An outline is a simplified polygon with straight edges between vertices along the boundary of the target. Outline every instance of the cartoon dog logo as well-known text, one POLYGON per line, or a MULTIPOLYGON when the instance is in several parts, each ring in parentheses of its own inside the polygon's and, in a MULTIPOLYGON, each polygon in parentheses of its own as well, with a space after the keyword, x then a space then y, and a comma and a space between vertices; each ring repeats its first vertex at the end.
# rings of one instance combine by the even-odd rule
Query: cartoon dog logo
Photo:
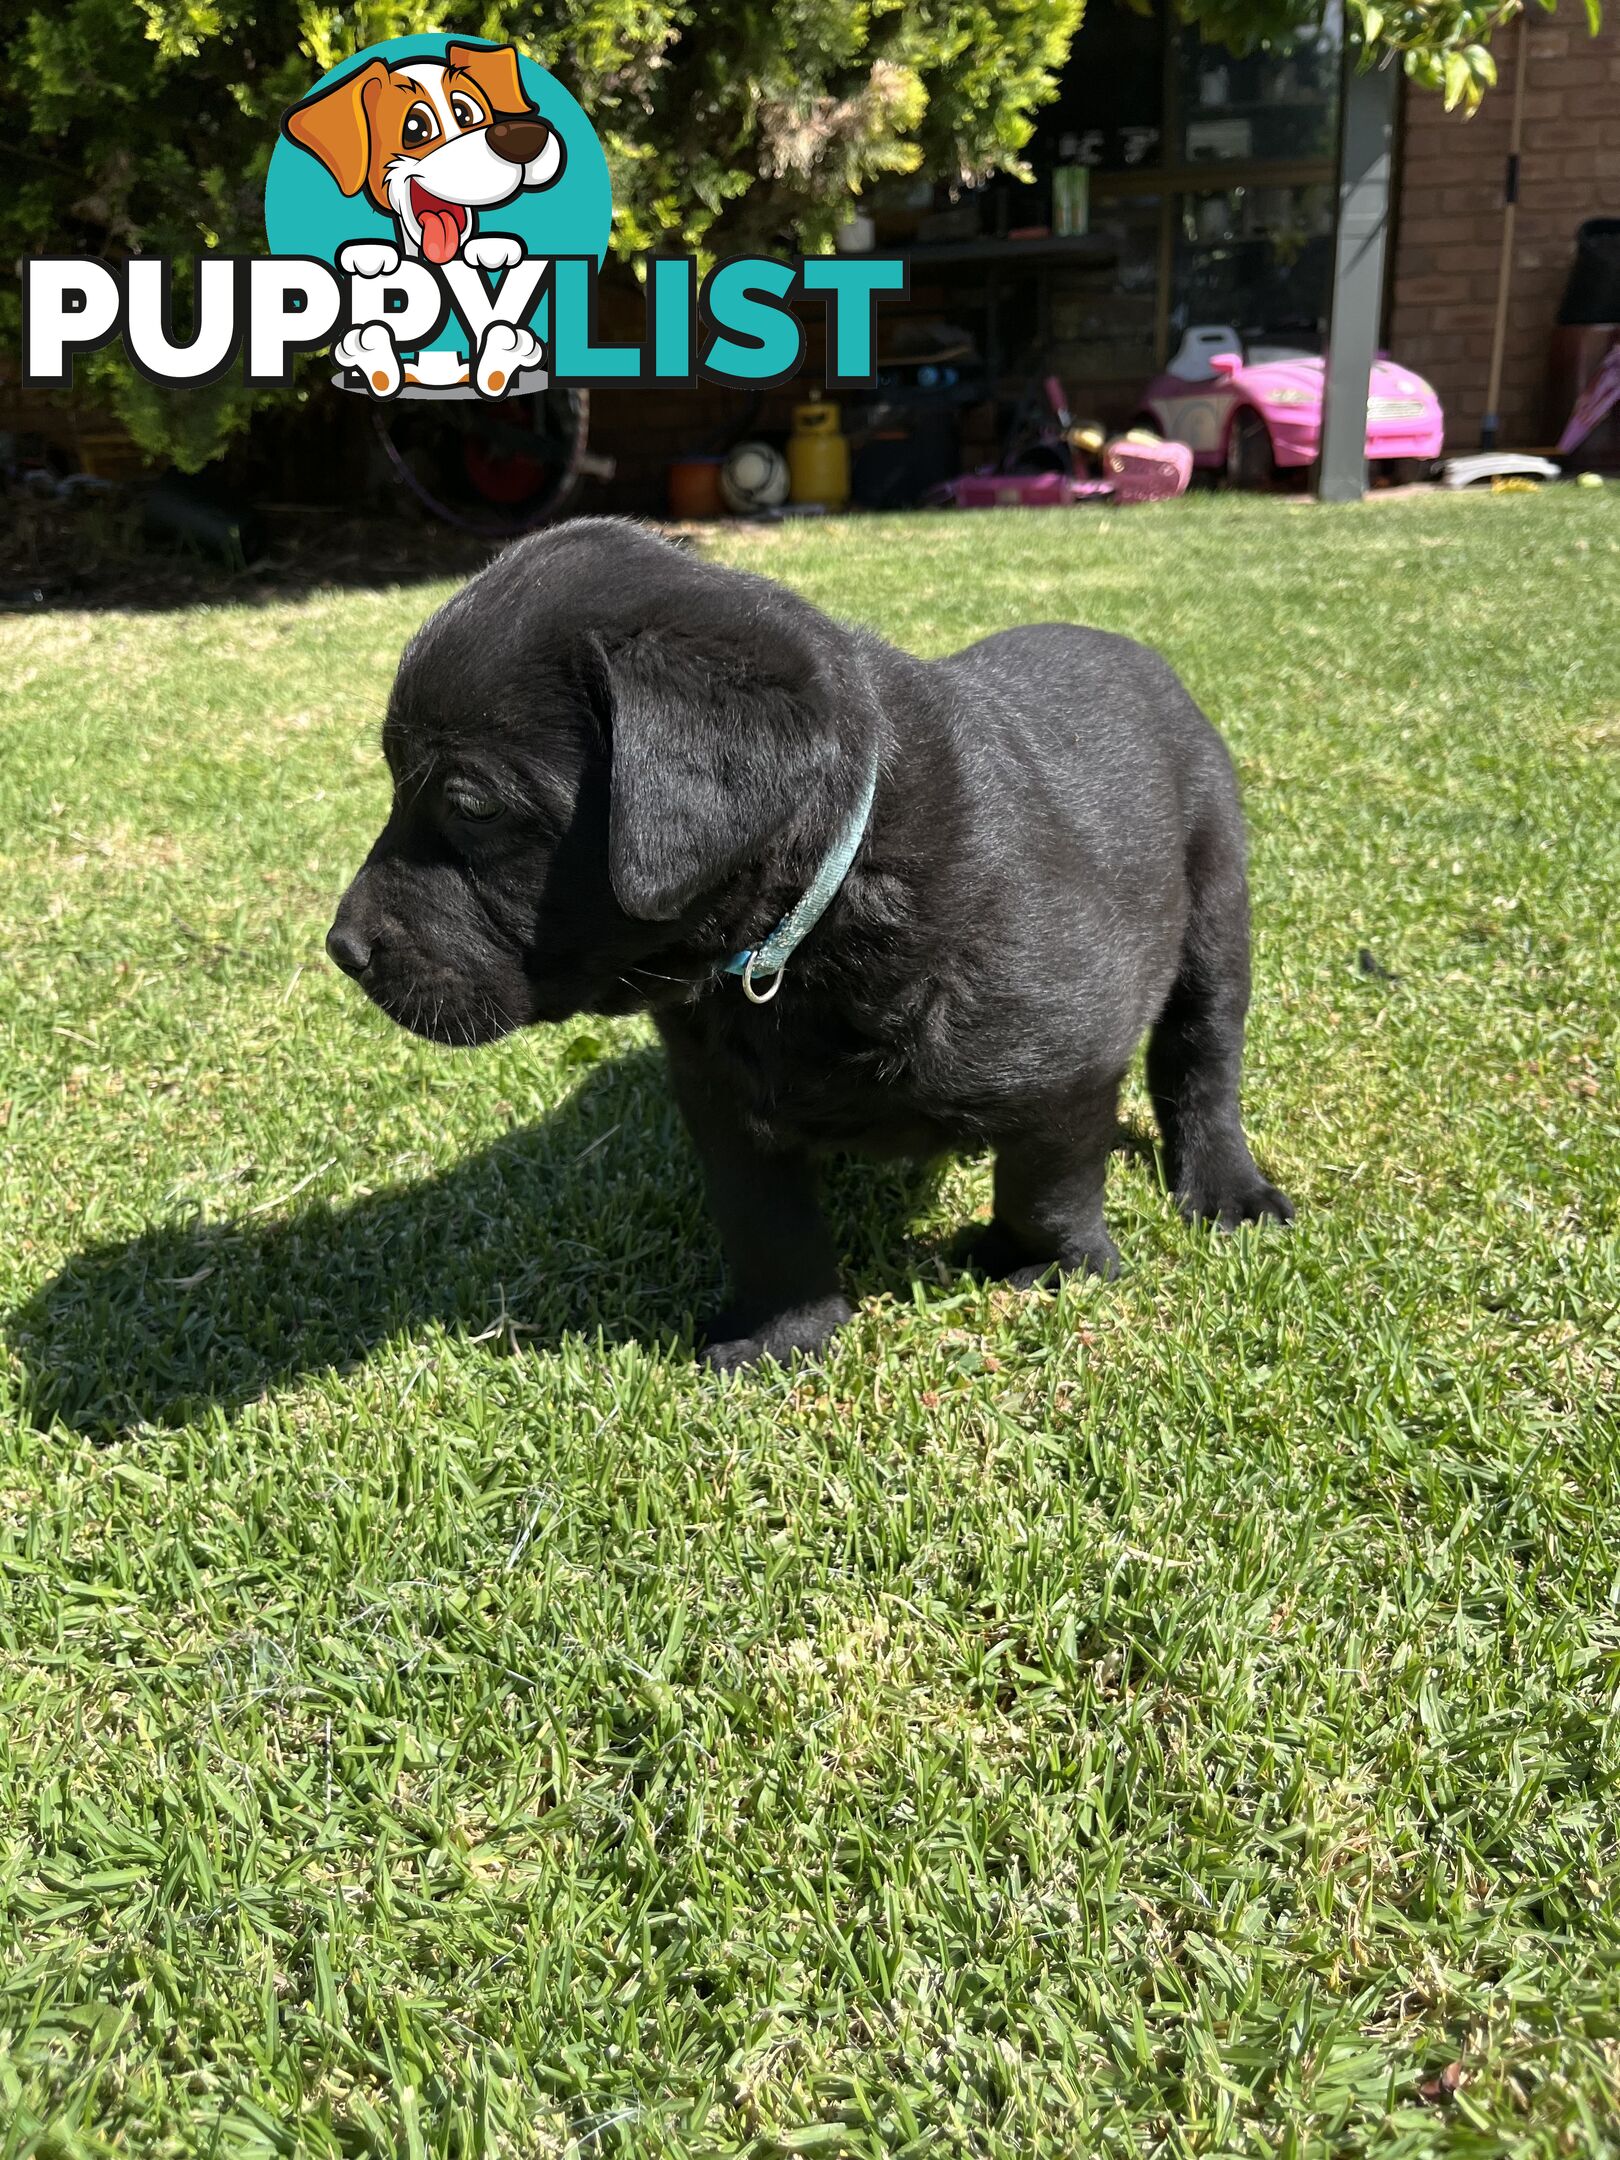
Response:
MULTIPOLYGON (((480 271, 503 271, 522 259, 525 247, 516 235, 478 230, 478 215, 512 201, 521 191, 552 187, 565 169, 562 137, 541 116, 522 88, 516 49, 450 43, 444 60, 373 61, 300 101, 282 119, 286 138, 318 159, 347 197, 360 196, 394 222, 399 245, 375 241, 352 242, 339 253, 339 267, 354 276, 385 277, 398 270, 403 254, 442 266, 458 258, 480 271)), ((468 381, 469 367, 454 356, 450 372, 403 366, 386 323, 371 322, 349 330, 332 349, 339 365, 360 369, 379 394, 388 395, 407 382, 446 388, 468 381)), ((497 393, 543 357, 532 331, 493 322, 479 345, 477 385, 484 394, 497 393)))

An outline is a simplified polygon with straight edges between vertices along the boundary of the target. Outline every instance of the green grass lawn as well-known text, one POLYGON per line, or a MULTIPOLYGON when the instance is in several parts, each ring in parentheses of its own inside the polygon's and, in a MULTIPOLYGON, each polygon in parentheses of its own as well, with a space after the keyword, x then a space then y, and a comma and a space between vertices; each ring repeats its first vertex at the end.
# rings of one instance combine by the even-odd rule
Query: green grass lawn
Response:
POLYGON ((377 727, 399 646, 445 587, 161 615, 53 615, 0 622, 0 1311, 0 2156, 1028 2154, 1620 2154, 1620 606, 1620 494, 1350 508, 1209 499, 1117 516, 1004 513, 739 532, 718 547, 926 654, 1030 618, 1092 621, 1160 644, 1233 744, 1252 825, 1257 971, 1246 1102, 1257 1157, 1300 1204, 1296 1228, 1220 1238, 1182 1226, 1156 1176, 1139 1082, 1109 1193, 1125 1278, 1021 1296, 961 1280, 945 1255, 989 1193, 986 1164, 833 1175, 860 1316, 820 1367, 713 1381, 688 1354, 720 1265, 646 1027, 589 1021, 454 1055, 395 1033, 322 959, 321 934, 385 803, 377 727))

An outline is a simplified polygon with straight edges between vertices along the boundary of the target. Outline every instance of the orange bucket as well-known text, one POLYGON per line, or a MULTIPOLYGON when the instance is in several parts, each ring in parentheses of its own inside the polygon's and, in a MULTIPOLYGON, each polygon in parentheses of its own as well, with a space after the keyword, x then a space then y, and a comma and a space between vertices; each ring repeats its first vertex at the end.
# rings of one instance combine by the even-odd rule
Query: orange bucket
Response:
POLYGON ((726 515, 720 484, 722 461, 719 457, 694 457, 673 460, 668 469, 668 505, 670 515, 677 520, 690 521, 716 519, 726 515))

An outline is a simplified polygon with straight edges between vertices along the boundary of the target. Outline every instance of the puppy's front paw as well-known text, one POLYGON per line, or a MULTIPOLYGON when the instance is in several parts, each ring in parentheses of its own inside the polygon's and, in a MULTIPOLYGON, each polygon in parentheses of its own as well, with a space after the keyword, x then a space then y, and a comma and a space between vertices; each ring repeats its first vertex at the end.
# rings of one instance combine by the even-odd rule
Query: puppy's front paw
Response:
POLYGON ((521 370, 538 366, 543 358, 543 347, 532 331, 496 321, 489 326, 480 345, 474 385, 482 396, 493 397, 504 395, 513 387, 521 370))
POLYGON ((400 268, 401 256, 399 249, 390 242, 365 241, 348 243, 339 250, 338 267, 346 274, 363 278, 390 277, 400 268))
POLYGON ((1054 1287, 1062 1274, 1096 1275, 1111 1280, 1118 1276, 1123 1268, 1120 1253, 1104 1230, 1095 1230, 1083 1239, 1075 1238, 1058 1256, 1031 1259, 1028 1246, 1004 1224, 995 1220, 969 1241, 964 1264, 976 1275, 1008 1282, 1013 1288, 1054 1287))
POLYGON ((382 399, 397 395, 402 383, 402 372, 398 354, 389 328, 381 322, 360 325, 343 334, 333 347, 333 356, 340 367, 357 369, 365 378, 372 393, 382 399))
POLYGON ((712 1372, 726 1373, 745 1370, 763 1361, 769 1354, 757 1338, 742 1336, 729 1339, 704 1342, 699 1352, 699 1361, 712 1372))
POLYGON ((462 259, 480 271, 503 271, 521 260, 524 252, 523 243, 516 236, 493 233, 475 235, 464 244, 461 251, 462 259))
POLYGON ((1296 1210, 1290 1200, 1250 1165, 1247 1170, 1224 1175, 1187 1176, 1177 1188, 1176 1199, 1182 1215, 1191 1222, 1211 1222, 1223 1230, 1232 1231, 1247 1223, 1273 1219, 1286 1224, 1293 1222, 1296 1210))
POLYGON ((785 1364, 795 1354, 810 1355, 822 1348, 852 1316, 853 1307, 839 1294, 760 1320, 750 1320, 733 1307, 715 1316, 704 1329, 700 1360, 713 1371, 735 1372, 769 1359, 785 1364))

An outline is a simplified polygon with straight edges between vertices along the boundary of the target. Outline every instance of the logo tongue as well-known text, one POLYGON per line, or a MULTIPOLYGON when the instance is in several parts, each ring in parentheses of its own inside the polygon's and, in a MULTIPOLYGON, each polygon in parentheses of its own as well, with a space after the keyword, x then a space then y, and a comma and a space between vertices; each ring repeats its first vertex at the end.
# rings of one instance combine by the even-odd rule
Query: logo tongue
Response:
POLYGON ((423 251, 428 260, 436 265, 448 263, 455 256, 460 234, 460 220, 453 210, 445 208, 424 209, 419 212, 423 251))

